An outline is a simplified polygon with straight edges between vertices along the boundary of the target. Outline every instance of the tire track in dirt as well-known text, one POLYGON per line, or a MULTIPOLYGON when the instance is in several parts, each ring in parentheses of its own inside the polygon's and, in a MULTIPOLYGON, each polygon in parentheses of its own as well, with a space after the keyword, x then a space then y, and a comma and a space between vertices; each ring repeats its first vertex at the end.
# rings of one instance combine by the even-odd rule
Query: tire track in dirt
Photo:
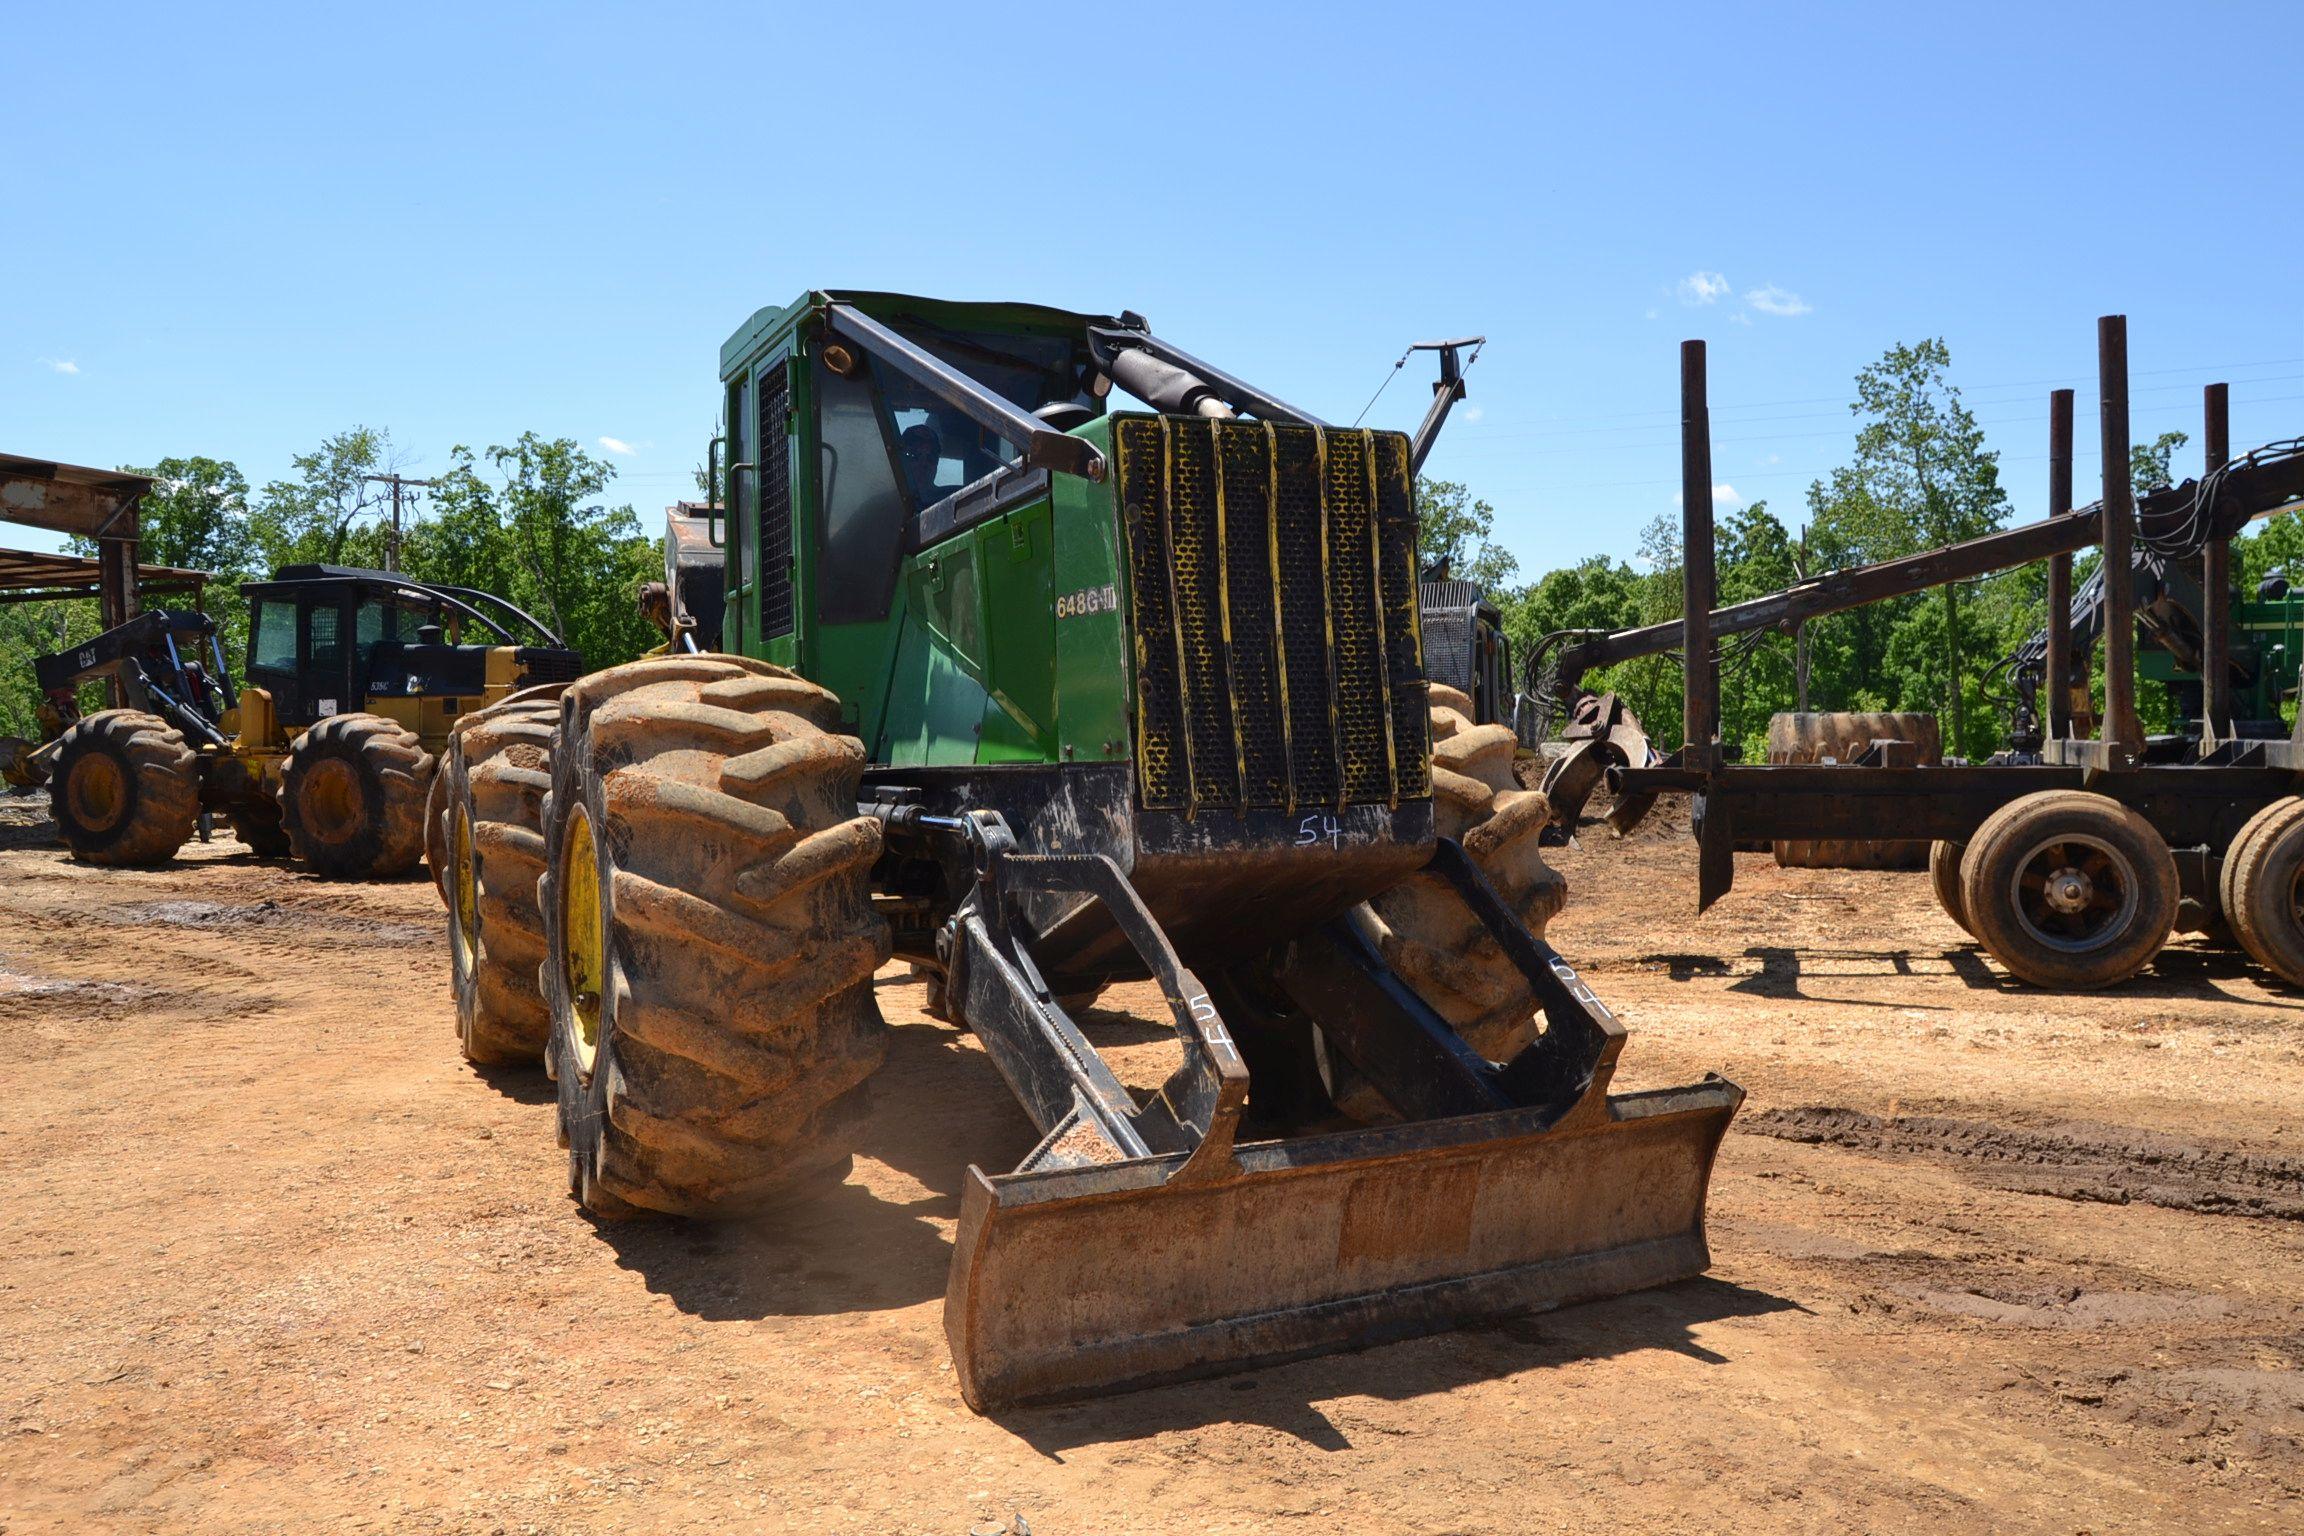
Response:
POLYGON ((2226 1144, 2117 1127, 2065 1122, 2027 1128, 1933 1116, 1878 1116, 1845 1108, 1806 1106, 1747 1113, 1737 1124, 1737 1131, 1796 1142, 1954 1164, 1983 1184, 2015 1192, 2118 1205, 2140 1203, 2193 1213, 2304 1221, 2304 1159, 2248 1151, 2226 1144))

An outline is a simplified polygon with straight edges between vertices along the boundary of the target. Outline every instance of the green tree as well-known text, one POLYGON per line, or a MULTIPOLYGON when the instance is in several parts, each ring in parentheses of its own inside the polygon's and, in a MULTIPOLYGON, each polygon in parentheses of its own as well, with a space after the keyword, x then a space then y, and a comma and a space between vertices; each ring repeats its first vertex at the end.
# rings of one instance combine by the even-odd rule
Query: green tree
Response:
POLYGON ((2171 465, 2173 454, 2189 442, 2189 435, 2181 431, 2168 431, 2160 434, 2152 444, 2132 444, 2130 451, 2133 488, 2139 493, 2175 483, 2171 465))
POLYGON ((384 488, 367 482, 366 476, 387 471, 394 460, 389 433, 361 426, 333 435, 313 453, 293 456, 294 478, 269 482, 257 497, 251 526, 267 567, 304 563, 382 565, 384 538, 380 529, 357 525, 389 501, 384 488))
POLYGON ((1472 581, 1487 593, 1503 593, 1519 570, 1516 557, 1491 539, 1495 509, 1486 501, 1475 498, 1464 484, 1419 477, 1414 491, 1419 523, 1418 551, 1420 564, 1427 567, 1446 561, 1454 578, 1472 581))
MULTIPOLYGON (((1951 353, 1941 338, 1897 345, 1859 373, 1852 412, 1861 419, 1852 464, 1810 489, 1811 506, 1828 537, 1846 544, 1864 560, 1884 559, 1979 536, 2000 526, 2009 508, 1998 477, 1998 453, 1985 447, 1983 433, 1948 377, 1951 353)), ((1968 751, 1968 696, 1962 658, 1973 629, 1960 619, 1961 587, 1950 583, 1940 589, 1941 621, 1932 627, 1906 627, 1905 664, 1896 669, 1907 692, 1898 700, 1907 707, 1927 699, 1948 717, 1947 740, 1968 751), (1941 645, 1941 662, 1921 665, 1911 646, 1941 645)), ((1895 612, 1889 618, 1891 630, 1909 616, 1895 612)))

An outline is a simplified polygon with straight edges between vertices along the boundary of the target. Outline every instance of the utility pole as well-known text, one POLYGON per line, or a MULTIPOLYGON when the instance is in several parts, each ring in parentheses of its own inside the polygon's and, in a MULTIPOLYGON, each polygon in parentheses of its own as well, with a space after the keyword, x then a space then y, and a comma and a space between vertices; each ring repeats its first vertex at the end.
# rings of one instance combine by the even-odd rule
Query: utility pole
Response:
POLYGON ((392 506, 390 534, 387 546, 385 570, 397 572, 399 568, 399 552, 402 524, 402 498, 404 489, 433 487, 441 482, 434 480, 416 480, 393 473, 381 475, 363 475, 364 482, 388 484, 391 488, 392 506))

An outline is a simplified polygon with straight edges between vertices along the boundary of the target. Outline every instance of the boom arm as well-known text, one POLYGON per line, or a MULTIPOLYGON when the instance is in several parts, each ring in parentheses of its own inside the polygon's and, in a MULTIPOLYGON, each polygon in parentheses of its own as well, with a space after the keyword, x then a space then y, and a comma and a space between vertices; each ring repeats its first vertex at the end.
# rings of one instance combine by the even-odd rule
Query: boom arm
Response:
MULTIPOLYGON (((2101 502, 2066 514, 1905 557, 1823 573, 1774 594, 1712 610, 1710 632, 1715 638, 1771 627, 1789 631, 1807 620, 2078 551, 2101 540, 2101 502)), ((2137 497, 2138 524, 2148 532, 2143 542, 2165 554, 2183 554, 2191 531, 2214 525, 2229 531, 2304 498, 2304 439, 2263 448, 2204 482, 2189 481, 2137 497)), ((1558 679, 1547 684, 1556 693, 1573 689, 1587 671, 1637 657, 1660 654, 1679 643, 1683 624, 1677 620, 1618 632, 1564 631, 1545 636, 1531 649, 1526 680, 1532 692, 1555 665, 1558 679)))

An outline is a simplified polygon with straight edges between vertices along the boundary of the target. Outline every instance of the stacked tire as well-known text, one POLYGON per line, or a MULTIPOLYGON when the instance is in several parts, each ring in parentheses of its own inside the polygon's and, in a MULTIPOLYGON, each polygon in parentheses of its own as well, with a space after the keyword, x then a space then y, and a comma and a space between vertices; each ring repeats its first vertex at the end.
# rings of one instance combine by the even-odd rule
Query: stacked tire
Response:
MULTIPOLYGON (((1782 712, 1771 716, 1767 740, 1767 760, 1772 763, 1848 762, 1868 749, 1874 740, 1906 741, 1915 745, 1917 763, 1930 766, 1942 761, 1940 726, 1935 714, 1912 712, 1782 712)), ((1930 859, 1930 845, 1923 840, 1808 839, 1775 841, 1772 849, 1779 867, 1875 869, 1919 869, 1930 859)))

